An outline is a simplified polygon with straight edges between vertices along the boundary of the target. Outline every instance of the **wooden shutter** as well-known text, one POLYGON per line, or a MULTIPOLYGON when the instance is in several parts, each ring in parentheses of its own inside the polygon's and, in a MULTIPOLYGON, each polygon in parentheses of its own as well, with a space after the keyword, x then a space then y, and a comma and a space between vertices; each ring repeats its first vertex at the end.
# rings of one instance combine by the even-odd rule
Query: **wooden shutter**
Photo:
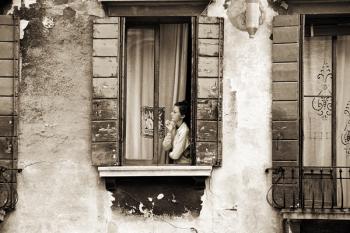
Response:
POLYGON ((222 158, 222 86, 223 64, 223 41, 224 23, 222 18, 200 16, 197 20, 196 41, 196 65, 195 70, 196 78, 195 83, 197 91, 196 93, 194 107, 195 112, 193 113, 196 118, 193 133, 195 134, 196 162, 197 165, 211 165, 220 166, 222 158))
POLYGON ((120 105, 119 101, 120 67, 120 58, 119 54, 120 48, 120 17, 110 18, 96 19, 93 23, 93 56, 92 61, 93 67, 92 90, 92 114, 91 118, 92 142, 92 164, 98 166, 104 166, 119 165, 119 109, 120 105))
POLYGON ((298 202, 298 181, 299 147, 300 134, 299 130, 300 110, 299 84, 300 76, 300 58, 301 24, 300 15, 280 15, 275 17, 273 21, 272 70, 272 160, 274 168, 285 167, 284 178, 281 173, 274 172, 273 177, 273 185, 274 183, 273 196, 274 200, 279 206, 288 207, 298 202), (286 166, 296 166, 292 168, 286 168, 286 166), (296 179, 290 179, 293 175, 296 179))
POLYGON ((18 119, 17 115, 18 89, 17 91, 18 85, 19 71, 18 67, 19 47, 19 20, 9 15, 0 15, 0 164, 1 168, 0 185, 0 209, 8 210, 14 208, 16 203, 16 178, 17 158, 17 131, 18 119))

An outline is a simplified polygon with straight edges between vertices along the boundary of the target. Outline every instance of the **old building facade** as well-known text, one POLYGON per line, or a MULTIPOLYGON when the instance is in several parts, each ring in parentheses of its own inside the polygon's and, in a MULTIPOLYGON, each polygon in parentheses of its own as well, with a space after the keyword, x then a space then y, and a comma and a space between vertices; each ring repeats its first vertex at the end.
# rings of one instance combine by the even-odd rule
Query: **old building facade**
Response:
POLYGON ((349 206, 349 130, 348 126, 349 109, 346 78, 350 4, 347 0, 296 1, 228 1, 184 0, 180 1, 56 0, 12 0, 1 5, 0 28, 0 137, 2 211, 1 232, 129 232, 272 233, 347 232, 350 217, 349 206), (161 144, 167 133, 165 121, 173 116, 173 103, 186 99, 190 107, 187 117, 189 148, 188 163, 184 164, 171 160, 161 144), (246 26, 257 18, 257 30, 251 39, 246 26), (257 4, 258 8, 247 15, 249 4, 257 4))

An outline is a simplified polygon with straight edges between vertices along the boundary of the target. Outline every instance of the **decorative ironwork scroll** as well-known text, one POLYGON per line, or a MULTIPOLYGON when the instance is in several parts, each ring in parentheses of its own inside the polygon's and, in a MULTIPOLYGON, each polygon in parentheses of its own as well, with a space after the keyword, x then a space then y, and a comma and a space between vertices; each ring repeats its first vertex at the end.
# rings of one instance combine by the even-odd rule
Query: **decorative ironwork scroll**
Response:
POLYGON ((346 106, 344 112, 345 125, 343 133, 341 135, 341 141, 342 143, 345 147, 346 155, 349 156, 350 156, 350 101, 348 101, 346 106))
POLYGON ((14 210, 18 199, 18 196, 17 191, 15 187, 15 184, 10 181, 15 172, 20 172, 23 170, 19 169, 13 169, 0 166, 0 222, 4 220, 4 217, 6 213, 12 210, 14 210))
POLYGON ((332 79, 332 73, 330 68, 327 62, 324 62, 324 63, 320 72, 317 76, 317 79, 320 84, 318 89, 319 89, 318 97, 314 97, 312 101, 312 108, 318 113, 316 114, 322 118, 320 119, 327 120, 331 115, 332 109, 332 105, 331 98, 332 92, 327 82, 330 79, 332 79))
MULTIPOLYGON (((141 133, 143 137, 148 137, 153 138, 154 126, 154 107, 147 106, 143 106, 142 108, 141 106, 141 133)), ((158 110, 158 134, 160 138, 163 138, 165 134, 165 107, 159 107, 158 110)))

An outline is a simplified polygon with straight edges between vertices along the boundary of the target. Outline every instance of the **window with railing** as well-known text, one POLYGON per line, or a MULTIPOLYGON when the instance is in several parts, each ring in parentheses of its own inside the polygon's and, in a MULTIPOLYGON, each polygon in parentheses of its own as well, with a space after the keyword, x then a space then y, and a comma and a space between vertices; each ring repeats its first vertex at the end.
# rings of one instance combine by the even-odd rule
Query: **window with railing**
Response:
POLYGON ((274 77, 273 88, 273 136, 273 186, 268 194, 271 205, 279 208, 344 209, 350 208, 350 66, 350 15, 302 15, 294 25, 281 26, 277 25, 274 29, 274 50, 279 50, 283 54, 282 47, 287 55, 274 56, 274 66, 273 75, 278 76, 285 74, 290 77, 274 77), (291 78, 291 72, 295 75, 291 78), (289 70, 285 68, 289 66, 289 70))

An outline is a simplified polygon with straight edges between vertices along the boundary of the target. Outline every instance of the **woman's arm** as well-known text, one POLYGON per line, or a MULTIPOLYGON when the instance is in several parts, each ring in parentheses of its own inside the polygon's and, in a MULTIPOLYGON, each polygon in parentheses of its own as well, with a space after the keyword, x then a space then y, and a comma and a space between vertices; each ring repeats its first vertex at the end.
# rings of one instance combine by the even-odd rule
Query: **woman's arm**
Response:
POLYGON ((176 160, 180 158, 182 154, 186 149, 188 145, 189 142, 188 141, 189 130, 186 126, 186 129, 180 132, 178 132, 178 138, 176 142, 177 143, 174 143, 172 152, 169 153, 169 157, 172 159, 176 160))
POLYGON ((163 144, 163 149, 166 151, 170 150, 172 147, 172 145, 173 137, 171 132, 168 132, 163 141, 162 146, 163 144))

